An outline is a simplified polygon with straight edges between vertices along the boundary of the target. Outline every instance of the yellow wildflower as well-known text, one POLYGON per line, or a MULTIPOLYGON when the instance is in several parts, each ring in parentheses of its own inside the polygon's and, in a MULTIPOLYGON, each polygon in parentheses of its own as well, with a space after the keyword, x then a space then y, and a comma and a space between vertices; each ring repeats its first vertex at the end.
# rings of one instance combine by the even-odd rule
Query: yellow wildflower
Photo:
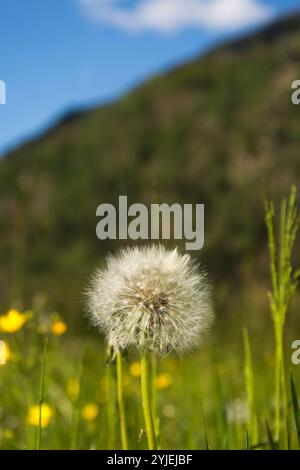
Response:
MULTIPOLYGON (((43 402, 41 410, 41 426, 42 428, 46 428, 49 424, 53 414, 52 408, 47 404, 43 402)), ((39 420, 40 410, 39 405, 34 405, 29 408, 29 409, 27 417, 27 423, 30 425, 35 426, 39 426, 39 420)))
POLYGON ((94 421, 98 414, 98 407, 97 405, 93 403, 88 403, 90 404, 85 405, 82 410, 82 417, 87 421, 94 421))
POLYGON ((160 373, 156 378, 156 387, 159 389, 164 389, 169 388, 172 383, 172 377, 170 374, 166 373, 160 373))
POLYGON ((12 355, 12 353, 10 347, 8 343, 3 341, 0 341, 0 368, 1 366, 1 365, 5 365, 11 359, 12 355))
POLYGON ((66 390, 68 395, 71 399, 75 399, 78 397, 80 389, 80 384, 77 378, 70 378, 67 383, 66 390))
POLYGON ((51 331, 54 335, 59 336, 63 335, 67 330, 67 326, 65 322, 61 320, 54 320, 51 325, 51 331))
POLYGON ((140 377, 141 373, 141 367, 140 362, 133 362, 130 367, 130 374, 134 377, 140 377))
POLYGON ((0 316, 0 331, 7 333, 14 333, 22 328, 24 325, 32 315, 32 312, 28 312, 22 313, 15 309, 11 309, 4 315, 0 316))

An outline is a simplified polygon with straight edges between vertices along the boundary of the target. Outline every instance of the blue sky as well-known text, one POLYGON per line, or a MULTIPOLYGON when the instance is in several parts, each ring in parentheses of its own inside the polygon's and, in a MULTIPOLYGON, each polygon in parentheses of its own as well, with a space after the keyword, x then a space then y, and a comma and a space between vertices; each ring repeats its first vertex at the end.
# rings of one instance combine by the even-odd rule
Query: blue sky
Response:
POLYGON ((114 99, 150 76, 185 60, 220 42, 245 33, 257 26, 300 6, 300 0, 125 0, 1 0, 0 13, 0 80, 6 81, 7 93, 7 104, 0 106, 0 154, 40 132, 55 121, 62 114, 70 109, 92 105, 114 99))

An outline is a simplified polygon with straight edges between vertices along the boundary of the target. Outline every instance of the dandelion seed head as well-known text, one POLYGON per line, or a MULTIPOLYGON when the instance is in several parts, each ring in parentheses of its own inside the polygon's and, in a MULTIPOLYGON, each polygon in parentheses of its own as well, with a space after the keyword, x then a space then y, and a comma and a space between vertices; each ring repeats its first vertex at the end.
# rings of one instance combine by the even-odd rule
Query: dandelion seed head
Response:
POLYGON ((199 269, 188 254, 181 255, 177 250, 167 251, 161 245, 141 248, 130 248, 122 250, 115 256, 109 256, 105 269, 96 271, 87 292, 87 305, 93 324, 106 335, 110 345, 117 349, 126 349, 132 347, 141 352, 151 350, 163 355, 170 353, 176 353, 180 354, 201 344, 212 322, 211 293, 204 271, 199 269))

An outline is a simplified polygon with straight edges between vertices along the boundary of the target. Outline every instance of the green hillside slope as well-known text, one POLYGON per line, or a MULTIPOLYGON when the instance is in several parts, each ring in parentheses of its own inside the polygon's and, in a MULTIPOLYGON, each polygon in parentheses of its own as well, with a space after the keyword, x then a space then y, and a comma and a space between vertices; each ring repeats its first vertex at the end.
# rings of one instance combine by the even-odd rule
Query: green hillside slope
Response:
POLYGON ((291 82, 300 77, 300 17, 294 17, 272 26, 254 37, 229 45, 153 79, 115 103, 88 111, 69 115, 43 136, 30 142, 0 160, 0 296, 3 309, 14 299, 22 299, 27 306, 38 293, 47 296, 49 306, 72 315, 78 312, 87 275, 107 251, 117 248, 118 243, 98 241, 96 237, 96 207, 102 202, 115 202, 120 194, 128 194, 129 202, 181 202, 206 203, 206 235, 205 248, 196 254, 207 264, 210 275, 217 288, 217 298, 224 308, 239 308, 229 299, 240 290, 240 302, 247 282, 247 289, 253 289, 253 303, 260 303, 260 283, 265 280, 267 254, 262 201, 262 181, 265 176, 273 196, 277 199, 293 183, 300 183, 300 108, 291 104, 291 82))

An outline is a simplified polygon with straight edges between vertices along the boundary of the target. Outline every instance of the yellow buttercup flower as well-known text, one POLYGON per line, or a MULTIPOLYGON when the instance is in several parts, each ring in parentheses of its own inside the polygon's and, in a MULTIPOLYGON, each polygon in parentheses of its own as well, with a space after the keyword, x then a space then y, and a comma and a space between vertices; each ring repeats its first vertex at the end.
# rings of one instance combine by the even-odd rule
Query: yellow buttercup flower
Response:
POLYGON ((141 367, 140 362, 133 362, 130 367, 130 374, 134 377, 140 377, 141 373, 141 367))
POLYGON ((90 404, 85 405, 82 410, 82 417, 87 421, 91 421, 95 420, 98 414, 98 407, 97 405, 93 403, 88 403, 90 404))
POLYGON ((157 388, 162 390, 163 389, 169 388, 172 383, 172 377, 170 374, 166 373, 160 373, 156 378, 156 386, 157 388))
POLYGON ((59 336, 63 335, 67 330, 67 326, 66 323, 61 320, 54 320, 51 325, 51 331, 54 335, 59 336))
POLYGON ((70 378, 67 383, 66 390, 66 391, 68 395, 71 399, 75 399, 78 397, 80 390, 80 384, 78 379, 74 378, 70 378))
POLYGON ((3 365, 4 365, 11 360, 12 354, 10 347, 8 343, 3 341, 0 341, 0 368, 2 364, 3 365))
POLYGON ((0 316, 0 331, 7 333, 14 333, 21 329, 28 320, 32 316, 32 312, 28 312, 22 313, 15 309, 11 309, 4 315, 0 316))
MULTIPOLYGON (((42 404, 41 413, 41 426, 42 428, 46 428, 49 424, 53 415, 53 413, 52 409, 48 404, 44 403, 42 404)), ((40 412, 39 405, 34 405, 29 408, 29 409, 27 417, 27 423, 30 425, 35 426, 39 426, 39 416, 40 412)))

